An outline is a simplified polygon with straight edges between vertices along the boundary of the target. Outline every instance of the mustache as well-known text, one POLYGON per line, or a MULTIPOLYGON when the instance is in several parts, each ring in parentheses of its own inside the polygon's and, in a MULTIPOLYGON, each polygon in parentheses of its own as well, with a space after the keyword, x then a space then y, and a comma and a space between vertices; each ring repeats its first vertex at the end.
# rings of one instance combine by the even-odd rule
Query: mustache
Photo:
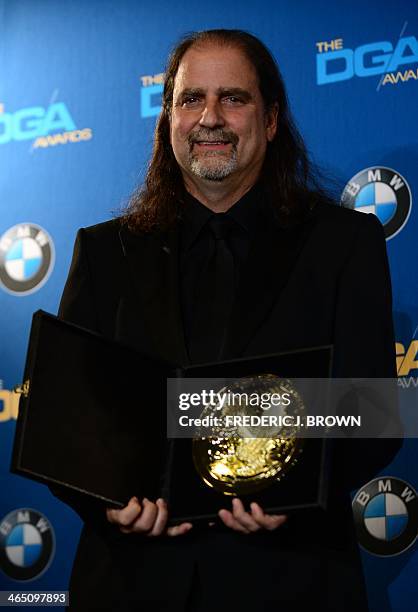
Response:
POLYGON ((239 139, 237 135, 233 132, 229 130, 225 130, 220 128, 210 130, 206 128, 202 128, 189 135, 188 140, 190 147, 192 147, 194 143, 201 141, 210 142, 220 142, 218 141, 230 142, 233 146, 237 145, 239 139))

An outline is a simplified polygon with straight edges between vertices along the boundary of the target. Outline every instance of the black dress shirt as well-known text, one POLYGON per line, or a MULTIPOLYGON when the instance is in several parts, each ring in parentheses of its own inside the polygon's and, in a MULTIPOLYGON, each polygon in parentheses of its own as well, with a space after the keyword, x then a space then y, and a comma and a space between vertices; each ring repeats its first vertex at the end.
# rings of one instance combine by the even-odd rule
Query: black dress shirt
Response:
POLYGON ((198 289, 215 249, 215 238, 209 227, 209 219, 217 214, 226 214, 232 221, 228 239, 228 246, 232 253, 234 261, 234 269, 235 291, 238 285, 240 272, 249 253, 251 241, 255 233, 259 216, 260 190, 259 186, 255 186, 237 202, 225 213, 215 213, 189 194, 186 197, 185 207, 181 222, 180 243, 180 294, 183 322, 186 344, 189 348, 194 326, 194 316, 198 297, 198 289))

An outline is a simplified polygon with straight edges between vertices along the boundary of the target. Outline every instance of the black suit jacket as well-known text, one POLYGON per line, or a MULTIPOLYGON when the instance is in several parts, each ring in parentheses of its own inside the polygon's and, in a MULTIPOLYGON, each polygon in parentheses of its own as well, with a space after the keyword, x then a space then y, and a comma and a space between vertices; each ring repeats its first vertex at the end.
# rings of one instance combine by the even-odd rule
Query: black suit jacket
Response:
MULTIPOLYGON (((366 600, 357 546, 353 529, 349 491, 365 482, 392 459, 399 446, 397 441, 368 441, 339 442, 333 460, 329 510, 325 513, 310 512, 291 518, 274 533, 260 533, 247 536, 224 529, 200 531, 176 538, 124 535, 104 520, 104 510, 92 502, 58 491, 59 496, 72 505, 85 521, 71 582, 72 609, 184 610, 194 571, 198 569, 204 599, 226 603, 228 598, 241 609, 267 609, 273 605, 320 605, 323 610, 366 610, 366 600)), ((223 354, 224 359, 327 344, 334 344, 334 375, 341 377, 390 377, 396 375, 391 307, 391 290, 383 230, 376 217, 320 203, 305 221, 287 229, 273 222, 261 223, 242 274, 234 311, 223 354)), ((134 235, 118 219, 79 231, 59 313, 61 317, 175 363, 188 364, 179 300, 178 226, 166 233, 134 235)))

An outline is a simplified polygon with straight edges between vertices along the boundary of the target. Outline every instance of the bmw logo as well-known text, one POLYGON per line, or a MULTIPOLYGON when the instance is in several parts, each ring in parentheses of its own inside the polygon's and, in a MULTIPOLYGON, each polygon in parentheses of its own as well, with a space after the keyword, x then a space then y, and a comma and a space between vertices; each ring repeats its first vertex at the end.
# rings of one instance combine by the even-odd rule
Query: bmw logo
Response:
POLYGON ((54 262, 54 246, 51 238, 45 230, 39 226, 32 223, 21 223, 10 228, 0 237, 0 284, 6 291, 16 295, 26 295, 39 289, 47 280, 52 270, 54 262))
POLYGON ((0 522, 0 567, 7 576, 15 580, 28 581, 39 577, 47 568, 51 562, 55 547, 55 539, 53 529, 47 518, 36 510, 21 508, 11 512, 0 522))
POLYGON ((402 553, 415 542, 418 532, 418 499, 415 491, 410 484, 398 478, 390 477, 381 477, 370 481, 358 491, 353 501, 353 511, 359 544, 370 553, 380 556, 392 556, 402 553))
POLYGON ((385 235, 388 240, 401 231, 408 219, 411 211, 412 200, 410 188, 404 177, 394 170, 386 167, 371 167, 361 171, 348 182, 343 192, 341 199, 342 205, 362 212, 375 214, 379 219, 384 227, 385 235))

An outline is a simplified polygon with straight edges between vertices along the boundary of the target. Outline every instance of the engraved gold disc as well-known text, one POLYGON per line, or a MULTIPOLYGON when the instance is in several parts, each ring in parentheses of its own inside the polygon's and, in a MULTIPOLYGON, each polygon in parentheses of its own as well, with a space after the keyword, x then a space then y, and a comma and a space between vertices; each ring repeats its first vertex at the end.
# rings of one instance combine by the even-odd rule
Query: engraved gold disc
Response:
POLYGON ((205 484, 226 495, 239 496, 254 493, 283 478, 296 461, 302 450, 303 439, 296 437, 298 429, 298 418, 304 415, 304 407, 302 399, 291 381, 271 374, 266 374, 242 378, 218 391, 229 399, 223 403, 206 405, 201 414, 201 418, 215 414, 222 421, 221 425, 212 427, 213 435, 194 439, 192 445, 193 460, 197 471, 205 484), (251 401, 257 397, 272 397, 273 393, 287 401, 269 408, 251 401), (240 417, 278 417, 274 419, 265 419, 260 426, 260 418, 240 418, 240 417))

